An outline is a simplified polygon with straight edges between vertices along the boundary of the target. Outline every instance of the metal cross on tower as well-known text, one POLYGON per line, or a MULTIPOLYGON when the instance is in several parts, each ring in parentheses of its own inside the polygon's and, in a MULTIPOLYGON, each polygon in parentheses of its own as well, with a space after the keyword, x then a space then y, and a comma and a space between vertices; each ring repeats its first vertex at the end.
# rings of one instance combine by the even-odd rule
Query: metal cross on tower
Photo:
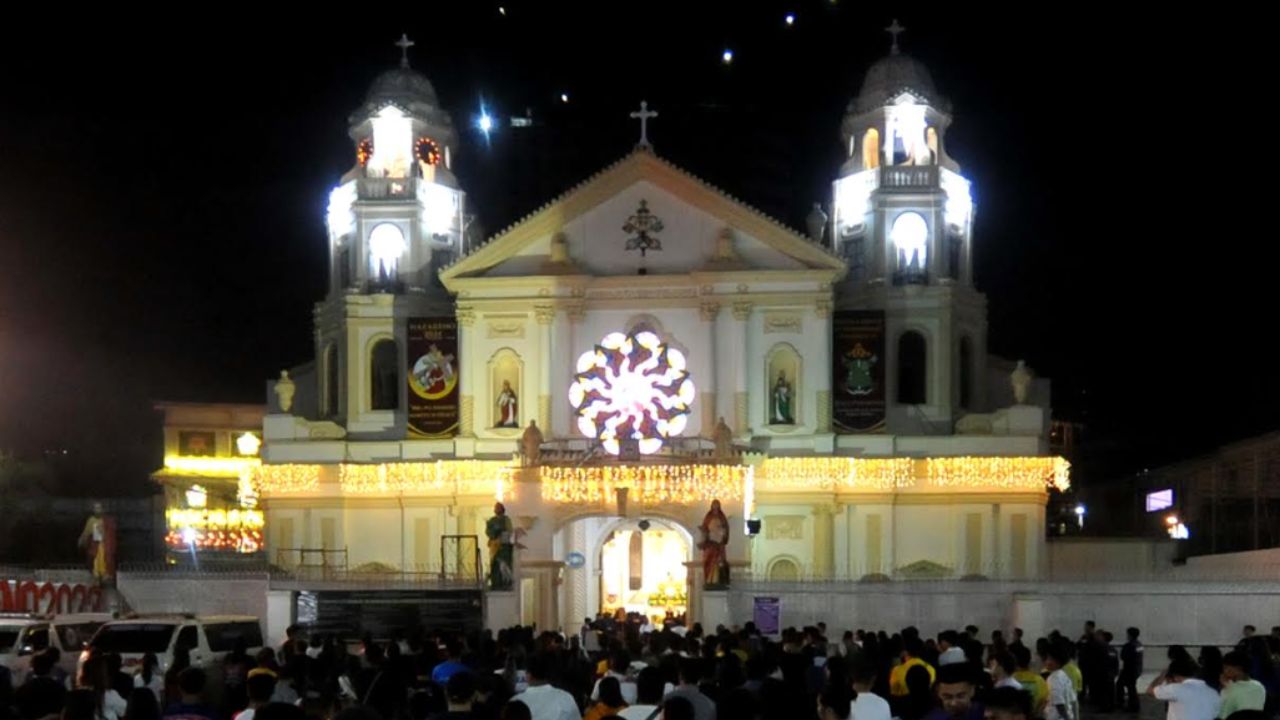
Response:
POLYGON ((640 120, 640 140, 637 147, 651 150, 652 146, 647 137, 647 121, 658 116, 658 111, 648 111, 647 102, 641 101, 639 111, 629 113, 631 118, 640 120))
POLYGON ((407 34, 402 33, 402 37, 394 44, 401 49, 402 55, 400 65, 403 68, 409 68, 409 63, 407 55, 408 49, 416 44, 407 37, 407 34))
POLYGON ((907 29, 901 25, 895 17, 890 26, 883 29, 892 36, 891 54, 899 54, 898 36, 907 29))

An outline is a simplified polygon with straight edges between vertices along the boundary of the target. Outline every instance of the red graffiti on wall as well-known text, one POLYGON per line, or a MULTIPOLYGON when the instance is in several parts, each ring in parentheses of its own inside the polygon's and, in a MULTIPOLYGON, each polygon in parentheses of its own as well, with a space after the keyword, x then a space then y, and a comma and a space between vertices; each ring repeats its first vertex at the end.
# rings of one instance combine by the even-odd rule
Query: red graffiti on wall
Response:
POLYGON ((19 613, 60 614, 83 612, 102 612, 105 608, 105 598, 100 587, 90 585, 46 582, 41 585, 32 580, 12 580, 0 579, 0 611, 19 613))

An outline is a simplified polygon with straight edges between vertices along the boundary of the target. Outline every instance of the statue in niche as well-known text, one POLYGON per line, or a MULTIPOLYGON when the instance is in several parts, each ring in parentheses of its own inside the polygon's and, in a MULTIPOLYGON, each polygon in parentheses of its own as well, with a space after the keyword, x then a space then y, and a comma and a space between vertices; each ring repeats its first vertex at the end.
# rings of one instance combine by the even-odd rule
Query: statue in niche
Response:
POLYGON ((514 574, 513 570, 514 550, 514 526, 512 520, 506 513, 504 505, 500 502, 494 505, 494 515, 486 521, 485 532, 488 542, 490 565, 488 577, 490 590, 509 590, 513 587, 514 574))
POLYGON ((518 399, 515 392, 512 388, 509 381, 503 380, 502 389, 497 398, 497 407, 498 413, 496 427, 505 428, 518 428, 518 399))
POLYGON ((291 409, 296 389, 296 385, 289 375, 288 370, 281 370, 279 379, 274 386, 274 392, 276 396, 280 411, 283 413, 289 413, 291 409))
POLYGON ((521 447, 525 466, 529 467, 536 466, 540 463, 541 451, 541 446, 544 440, 543 436, 537 425, 535 420, 531 420, 528 426, 523 432, 521 440, 521 447))
POLYGON ((1014 395, 1016 405, 1025 405, 1027 401, 1032 380, 1033 380, 1033 373, 1026 365, 1024 360, 1018 360, 1015 368, 1010 375, 1010 382, 1014 395))
POLYGON ((776 381, 771 391, 772 409, 770 416, 770 424, 794 425, 793 404, 793 389, 791 384, 787 381, 784 370, 780 370, 776 381))
POLYGON ((729 537, 729 524, 718 499, 714 499, 699 528, 701 537, 698 547, 701 550, 705 589, 723 589, 729 585, 729 568, 727 559, 726 548, 729 537))

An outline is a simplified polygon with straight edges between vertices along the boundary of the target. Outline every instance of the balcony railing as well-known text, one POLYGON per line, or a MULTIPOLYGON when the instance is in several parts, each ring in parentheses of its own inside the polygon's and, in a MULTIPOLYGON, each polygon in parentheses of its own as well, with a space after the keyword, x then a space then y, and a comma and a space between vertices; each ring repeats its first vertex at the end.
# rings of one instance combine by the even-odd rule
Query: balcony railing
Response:
POLYGON ((416 178, 379 178, 365 177, 357 179, 357 197, 361 200, 410 200, 416 198, 416 178))
POLYGON ((880 167, 880 173, 879 186, 881 190, 908 190, 924 188, 935 188, 939 186, 939 169, 937 165, 911 166, 896 166, 880 167))

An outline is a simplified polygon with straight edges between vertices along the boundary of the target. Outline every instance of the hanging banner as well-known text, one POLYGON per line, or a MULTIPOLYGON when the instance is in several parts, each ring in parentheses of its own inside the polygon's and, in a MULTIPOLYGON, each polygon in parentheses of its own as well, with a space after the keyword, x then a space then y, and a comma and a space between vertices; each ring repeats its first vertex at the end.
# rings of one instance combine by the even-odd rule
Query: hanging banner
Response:
POLYGON ((458 379, 459 368, 457 323, 455 317, 434 317, 430 318, 413 318, 408 321, 407 343, 408 393, 408 432, 411 437, 430 438, 451 437, 457 433, 460 418, 458 379))
POLYGON ((775 636, 780 633, 780 599, 776 597, 754 597, 753 608, 753 621, 761 635, 775 636))
POLYGON ((832 424, 836 431, 843 434, 884 432, 886 414, 885 359, 885 317, 883 311, 843 311, 835 313, 833 318, 832 399, 832 424))

